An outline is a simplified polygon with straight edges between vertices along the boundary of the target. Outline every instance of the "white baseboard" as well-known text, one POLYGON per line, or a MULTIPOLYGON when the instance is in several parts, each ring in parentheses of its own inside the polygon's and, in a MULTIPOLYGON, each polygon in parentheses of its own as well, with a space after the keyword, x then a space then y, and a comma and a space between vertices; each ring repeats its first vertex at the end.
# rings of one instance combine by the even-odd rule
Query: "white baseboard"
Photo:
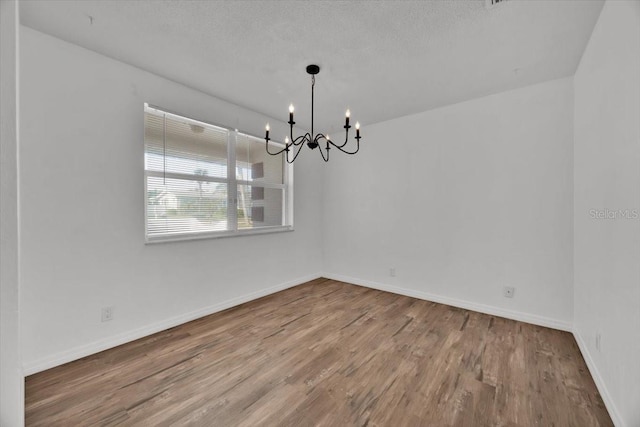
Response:
POLYGON ((290 288, 321 277, 321 274, 312 274, 261 290, 238 297, 200 309, 164 320, 133 330, 77 347, 36 360, 23 363, 23 371, 25 376, 31 375, 105 350, 118 346, 185 323, 262 297, 290 288))
POLYGON ((613 422, 616 427, 626 427, 612 399, 603 379, 592 358, 585 341, 577 330, 573 330, 573 334, 584 359, 591 375, 602 398, 613 422))
POLYGON ((572 324, 568 322, 546 317, 533 314, 510 310, 463 300, 395 286, 380 283, 368 280, 334 274, 325 272, 322 276, 331 279, 389 292, 402 295, 470 310, 506 318, 536 325, 565 331, 572 332, 572 324))

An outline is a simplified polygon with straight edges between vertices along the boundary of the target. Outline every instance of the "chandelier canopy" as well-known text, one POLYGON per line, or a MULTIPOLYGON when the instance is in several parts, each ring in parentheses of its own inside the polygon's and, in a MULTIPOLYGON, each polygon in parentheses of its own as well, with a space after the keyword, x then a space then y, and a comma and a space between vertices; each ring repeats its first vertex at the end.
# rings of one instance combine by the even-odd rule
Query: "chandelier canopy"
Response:
POLYGON ((314 97, 315 75, 319 73, 320 69, 319 65, 311 64, 306 67, 307 73, 311 75, 311 131, 297 137, 293 138, 294 116, 294 107, 292 103, 289 107, 289 114, 290 136, 285 137, 285 144, 284 148, 276 152, 269 152, 269 138, 270 127, 267 122, 265 140, 267 153, 271 155, 279 155, 284 152, 288 163, 293 163, 300 153, 305 144, 312 150, 317 148, 324 161, 328 163, 330 149, 333 147, 344 153, 351 155, 355 154, 359 151, 360 131, 359 121, 355 123, 356 134, 355 138, 356 142, 355 150, 351 151, 344 148, 347 144, 349 140, 350 118, 350 110, 346 110, 344 127, 345 131, 345 138, 343 143, 339 144, 334 143, 327 134, 319 133, 314 135, 314 97), (321 144, 324 142, 325 147, 323 151, 321 144))

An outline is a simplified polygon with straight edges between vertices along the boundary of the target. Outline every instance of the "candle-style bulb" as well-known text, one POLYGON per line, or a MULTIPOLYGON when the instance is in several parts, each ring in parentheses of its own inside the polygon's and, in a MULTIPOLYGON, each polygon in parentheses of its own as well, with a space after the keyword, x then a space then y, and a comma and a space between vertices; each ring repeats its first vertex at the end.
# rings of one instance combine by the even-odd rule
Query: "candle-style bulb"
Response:
POLYGON ((360 129, 360 125, 359 122, 356 122, 355 128, 357 129, 355 130, 359 130, 360 129))
POLYGON ((289 143, 289 138, 287 135, 285 138, 285 144, 288 145, 289 143))
POLYGON ((265 127, 266 131, 269 131, 270 130, 270 126, 268 122, 265 127))
POLYGON ((325 137, 328 142, 330 140, 330 136, 328 135, 325 136, 325 137))
POLYGON ((348 119, 350 116, 350 111, 351 110, 347 109, 345 114, 348 119))
POLYGON ((288 122, 290 125, 292 129, 294 124, 295 123, 293 119, 294 115, 294 108, 293 104, 290 104, 289 109, 289 122, 288 122))

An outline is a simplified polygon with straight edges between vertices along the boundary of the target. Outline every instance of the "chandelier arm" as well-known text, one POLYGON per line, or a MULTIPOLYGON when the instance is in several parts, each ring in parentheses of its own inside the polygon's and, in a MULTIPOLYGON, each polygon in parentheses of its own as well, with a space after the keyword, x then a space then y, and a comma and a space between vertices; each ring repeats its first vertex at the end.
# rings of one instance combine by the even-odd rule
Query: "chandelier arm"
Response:
POLYGON ((329 147, 326 148, 326 158, 320 145, 321 144, 319 144, 317 148, 320 153, 321 156, 325 163, 329 161, 329 147))
POLYGON ((345 141, 341 145, 335 144, 333 144, 335 147, 340 148, 344 147, 348 142, 348 134, 349 128, 352 126, 348 125, 346 125, 344 126, 345 130, 345 141))
POLYGON ((306 142, 310 140, 310 137, 309 133, 306 133, 306 134, 299 136, 298 137, 294 139, 292 137, 292 141, 291 144, 297 146, 306 142))
POLYGON ((286 159, 287 163, 292 164, 296 159, 304 147, 304 145, 300 145, 295 154, 292 160, 290 161, 289 162, 288 150, 287 153, 287 157, 286 159))
POLYGON ((310 140, 310 136, 308 132, 306 134, 299 136, 296 138, 293 137, 293 124, 291 124, 290 129, 290 138, 292 142, 294 145, 298 145, 302 143, 306 142, 304 138, 309 138, 306 140, 310 140), (302 138, 303 138, 301 142, 297 142, 302 138))
POLYGON ((346 154, 352 155, 357 153, 359 150, 359 139, 361 138, 356 138, 357 147, 356 147, 355 151, 349 151, 342 148, 344 145, 345 144, 339 145, 335 144, 331 141, 329 139, 328 143, 332 145, 336 148, 340 150, 342 152, 346 154))
POLYGON ((288 150, 289 145, 285 145, 285 146, 286 147, 281 150, 274 153, 270 152, 269 149, 269 139, 265 139, 266 143, 266 150, 268 154, 274 156, 279 155, 283 152, 288 150))
POLYGON ((314 139, 314 143, 317 144, 317 147, 324 161, 327 162, 329 161, 329 153, 330 149, 329 145, 330 141, 328 140, 324 134, 320 133, 316 135, 314 139), (323 138, 326 142, 326 157, 322 150, 321 145, 319 142, 323 138))
POLYGON ((327 151, 326 155, 326 159, 321 149, 319 147, 319 151, 324 162, 328 162, 329 160, 329 151, 327 151))

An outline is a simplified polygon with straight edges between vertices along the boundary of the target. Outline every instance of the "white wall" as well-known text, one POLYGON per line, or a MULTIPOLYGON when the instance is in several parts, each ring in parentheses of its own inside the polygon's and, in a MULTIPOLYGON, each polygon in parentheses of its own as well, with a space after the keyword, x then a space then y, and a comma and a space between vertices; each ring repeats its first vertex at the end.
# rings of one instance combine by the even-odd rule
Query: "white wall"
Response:
POLYGON ((465 307, 565 329, 571 328, 573 295, 572 284, 572 183, 573 101, 572 78, 566 78, 457 104, 385 122, 363 128, 362 148, 357 160, 334 153, 326 174, 324 219, 326 231, 324 241, 325 271, 330 276, 465 307), (502 291, 504 285, 516 286, 515 299, 503 298, 502 291), (397 276, 390 278, 389 267, 395 267, 397 276))
MULTIPOLYGON (((322 164, 303 152, 295 170, 295 232, 264 235, 144 245, 143 142, 143 102, 148 102, 200 120, 236 127, 244 132, 262 135, 267 118, 122 63, 24 27, 21 39, 21 145, 20 152, 22 260, 23 360, 28 374, 174 324, 262 293, 317 277, 322 263, 320 219, 321 189, 318 185, 322 164), (106 306, 115 306, 113 322, 100 323, 100 309, 106 306)), ((285 135, 284 124, 270 119, 274 135, 285 135)))
POLYGON ((620 217, 613 219, 593 219, 591 210, 640 210, 640 2, 608 1, 604 6, 574 79, 575 100, 574 221, 575 307, 574 330, 579 343, 609 410, 617 425, 640 426, 640 220, 620 217), (601 336, 600 352, 595 347, 595 337, 598 332, 601 336))
POLYGON ((18 5, 16 1, 0 1, 0 350, 0 425, 10 427, 22 425, 24 416, 24 385, 20 353, 19 254, 19 242, 18 225, 19 221, 18 188, 18 97, 17 87, 18 77, 17 71, 18 55, 19 20, 18 5))

